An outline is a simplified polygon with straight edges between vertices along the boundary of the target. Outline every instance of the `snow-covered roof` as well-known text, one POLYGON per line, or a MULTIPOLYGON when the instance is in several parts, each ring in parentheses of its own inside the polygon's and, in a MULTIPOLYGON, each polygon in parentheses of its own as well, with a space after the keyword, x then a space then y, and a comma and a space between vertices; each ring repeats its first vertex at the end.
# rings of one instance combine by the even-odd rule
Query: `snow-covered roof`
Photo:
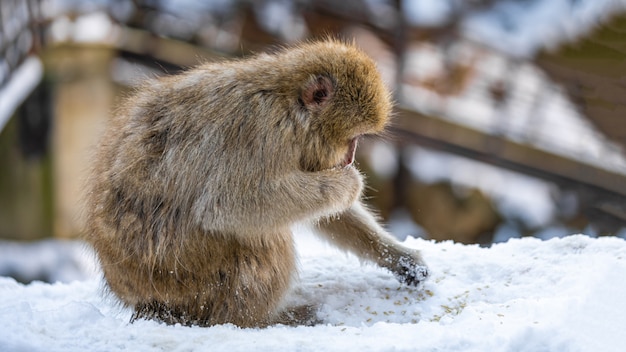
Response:
POLYGON ((585 34, 615 12, 626 10, 626 0, 512 0, 476 1, 440 0, 404 0, 405 17, 410 24, 417 26, 435 27, 445 25, 452 21, 458 21, 459 29, 463 36, 517 57, 531 57, 539 50, 552 47, 575 39, 585 34))
POLYGON ((420 43, 410 46, 407 51, 404 85, 400 102, 417 111, 465 126, 489 135, 496 135, 524 144, 622 175, 626 175, 626 159, 623 148, 605 137, 589 120, 585 118, 570 100, 565 92, 532 63, 522 60, 515 60, 495 52, 483 50, 469 42, 460 41, 444 48, 426 43, 420 43), (468 72, 459 89, 453 92, 440 92, 429 83, 438 78, 448 75, 449 66, 464 67, 468 72), (493 98, 493 88, 504 87, 506 95, 500 103, 493 98))

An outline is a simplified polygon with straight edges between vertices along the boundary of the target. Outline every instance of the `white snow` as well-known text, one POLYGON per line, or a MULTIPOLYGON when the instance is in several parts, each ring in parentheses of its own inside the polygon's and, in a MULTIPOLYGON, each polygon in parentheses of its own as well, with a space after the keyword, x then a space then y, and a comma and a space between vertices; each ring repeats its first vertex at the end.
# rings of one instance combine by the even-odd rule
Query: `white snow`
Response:
POLYGON ((583 35, 605 20, 613 13, 624 11, 626 2, 622 0, 581 0, 577 1, 563 0, 537 1, 515 1, 509 0, 500 2, 486 11, 479 11, 466 19, 463 24, 464 33, 469 37, 488 44, 503 51, 516 56, 525 57, 531 56, 541 49, 546 48, 551 49, 557 45, 572 41, 583 35))
POLYGON ((412 24, 428 27, 431 26, 438 26, 445 25, 452 13, 453 7, 451 3, 447 1, 435 0, 405 0, 401 2, 404 13, 402 15, 412 24))
POLYGON ((449 55, 454 64, 468 64, 472 70, 463 89, 451 95, 442 95, 421 84, 404 84, 400 102, 407 107, 432 116, 436 116, 491 135, 498 135, 519 143, 524 144, 616 173, 626 175, 626 159, 623 148, 609 140, 580 113, 561 88, 552 84, 546 75, 530 63, 517 62, 496 53, 482 51, 468 43, 459 42, 448 52, 431 44, 417 44, 412 46, 407 55, 407 75, 417 82, 423 83, 435 77, 444 76, 444 56, 449 55), (496 104, 491 96, 491 88, 498 84, 510 84, 509 91, 510 97, 503 106, 496 104))
MULTIPOLYGON (((31 56, 26 59, 12 74, 12 76, 6 85, 0 89, 0 132, 12 115, 39 83, 43 75, 43 66, 41 62, 37 57, 31 56)), ((1 73, 6 73, 6 71, 1 73)))
POLYGON ((626 335, 621 331, 626 319, 626 241, 612 237, 594 239, 580 235, 545 241, 532 238, 516 239, 487 248, 443 242, 439 243, 409 238, 405 245, 422 249, 433 275, 420 290, 400 285, 388 272, 371 265, 361 264, 355 257, 341 253, 314 238, 305 231, 298 229, 297 240, 301 263, 300 278, 290 298, 291 302, 320 304, 319 316, 325 323, 312 327, 294 327, 276 326, 265 329, 241 329, 231 325, 216 326, 210 328, 169 326, 150 321, 128 323, 131 313, 101 293, 102 281, 97 278, 69 283, 21 285, 9 278, 0 278, 0 317, 3 327, 0 331, 0 351, 184 351, 199 350, 222 351, 392 351, 620 351, 626 343, 626 335))
POLYGON ((255 8, 255 12, 259 22, 259 25, 267 31, 276 35, 288 43, 293 43, 306 38, 308 31, 305 21, 295 10, 294 2, 288 1, 268 1, 259 3, 255 8))
POLYGON ((547 0, 535 1, 501 0, 491 5, 473 8, 461 1, 453 0, 403 0, 404 16, 410 24, 418 26, 438 26, 445 25, 460 14, 458 21, 462 36, 517 57, 531 57, 538 51, 545 48, 549 49, 559 44, 572 41, 583 35, 613 14, 626 9, 626 0, 547 0))
POLYGON ((426 183, 433 183, 443 181, 448 181, 457 186, 479 189, 493 199, 499 211, 503 213, 507 218, 520 218, 530 229, 549 225, 557 211, 554 196, 556 192, 555 186, 546 181, 503 169, 470 159, 443 152, 413 146, 407 148, 405 163, 414 177, 426 183))
POLYGON ((91 252, 87 251, 83 243, 75 241, 64 241, 48 239, 43 241, 25 242, 20 242, 0 240, 0 276, 12 276, 23 282, 30 282, 36 280, 40 280, 48 282, 68 282, 87 279, 94 276, 99 270, 93 259, 91 252))
POLYGON ((61 16, 54 18, 50 27, 50 36, 52 41, 57 42, 71 41, 79 43, 114 43, 119 35, 118 29, 113 23, 106 13, 102 12, 92 12, 79 16, 72 20, 66 16, 61 16))

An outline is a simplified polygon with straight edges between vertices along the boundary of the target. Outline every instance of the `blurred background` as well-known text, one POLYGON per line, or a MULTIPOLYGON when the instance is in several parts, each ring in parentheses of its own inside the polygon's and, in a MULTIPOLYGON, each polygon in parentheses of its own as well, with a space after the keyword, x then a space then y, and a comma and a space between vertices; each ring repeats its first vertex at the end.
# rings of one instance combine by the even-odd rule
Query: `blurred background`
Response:
POLYGON ((310 39, 331 36, 353 41, 375 60, 398 105, 387 139, 370 139, 359 145, 357 163, 368 177, 367 201, 379 212, 390 230, 401 239, 410 236, 488 246, 515 237, 534 236, 543 239, 575 234, 626 236, 626 0, 102 0, 1 0, 0 5, 0 274, 22 280, 66 281, 87 277, 94 271, 78 239, 82 230, 81 201, 92 147, 119 100, 145 78, 176 73, 198 63, 253 54, 310 39))

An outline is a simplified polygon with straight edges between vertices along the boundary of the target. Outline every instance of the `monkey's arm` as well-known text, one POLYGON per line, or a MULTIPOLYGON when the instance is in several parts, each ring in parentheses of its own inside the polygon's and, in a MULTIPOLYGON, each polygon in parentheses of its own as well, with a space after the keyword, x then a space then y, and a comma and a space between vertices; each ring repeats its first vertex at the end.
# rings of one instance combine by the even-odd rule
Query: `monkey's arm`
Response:
POLYGON ((265 198, 258 203, 267 205, 261 209, 259 222, 265 222, 269 219, 276 219, 290 225, 299 221, 323 217, 345 211, 353 203, 357 200, 361 192, 363 185, 362 177, 356 169, 350 168, 324 170, 317 172, 296 172, 276 181, 260 195, 265 198))
POLYGON ((265 181, 260 184, 241 186, 232 186, 219 193, 217 197, 207 197, 208 201, 204 202, 203 198, 199 199, 196 210, 205 230, 232 232, 260 233, 288 227, 297 222, 305 221, 340 213, 347 209, 358 199, 363 186, 362 177, 356 169, 351 167, 325 170, 317 172, 307 172, 299 171, 282 175, 274 179, 265 181))
POLYGON ((361 258, 374 262, 390 270, 401 282, 411 285, 417 285, 428 277, 428 271, 419 251, 404 247, 381 227, 373 216, 360 201, 356 201, 349 209, 335 217, 321 219, 317 225, 320 233, 338 246, 355 254, 361 258))

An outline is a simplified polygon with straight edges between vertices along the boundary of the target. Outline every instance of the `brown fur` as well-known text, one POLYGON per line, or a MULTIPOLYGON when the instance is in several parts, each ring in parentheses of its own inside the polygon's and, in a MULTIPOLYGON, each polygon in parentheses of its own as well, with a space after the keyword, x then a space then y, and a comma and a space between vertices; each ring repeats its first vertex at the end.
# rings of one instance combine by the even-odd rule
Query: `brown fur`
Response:
POLYGON ((98 254, 108 286, 121 301, 135 310, 135 318, 152 318, 169 323, 207 325, 231 323, 244 327, 269 325, 277 322, 306 323, 299 313, 312 314, 308 308, 282 309, 281 303, 295 274, 294 246, 290 227, 296 222, 315 221, 321 232, 338 245, 391 270, 402 281, 414 285, 426 278, 427 272, 418 252, 403 247, 384 231, 358 200, 363 186, 362 176, 351 163, 357 136, 383 131, 392 105, 372 61, 352 45, 329 41, 305 44, 270 55, 265 54, 243 60, 206 64, 179 75, 151 80, 127 100, 111 123, 98 149, 88 196, 88 239, 98 254))

